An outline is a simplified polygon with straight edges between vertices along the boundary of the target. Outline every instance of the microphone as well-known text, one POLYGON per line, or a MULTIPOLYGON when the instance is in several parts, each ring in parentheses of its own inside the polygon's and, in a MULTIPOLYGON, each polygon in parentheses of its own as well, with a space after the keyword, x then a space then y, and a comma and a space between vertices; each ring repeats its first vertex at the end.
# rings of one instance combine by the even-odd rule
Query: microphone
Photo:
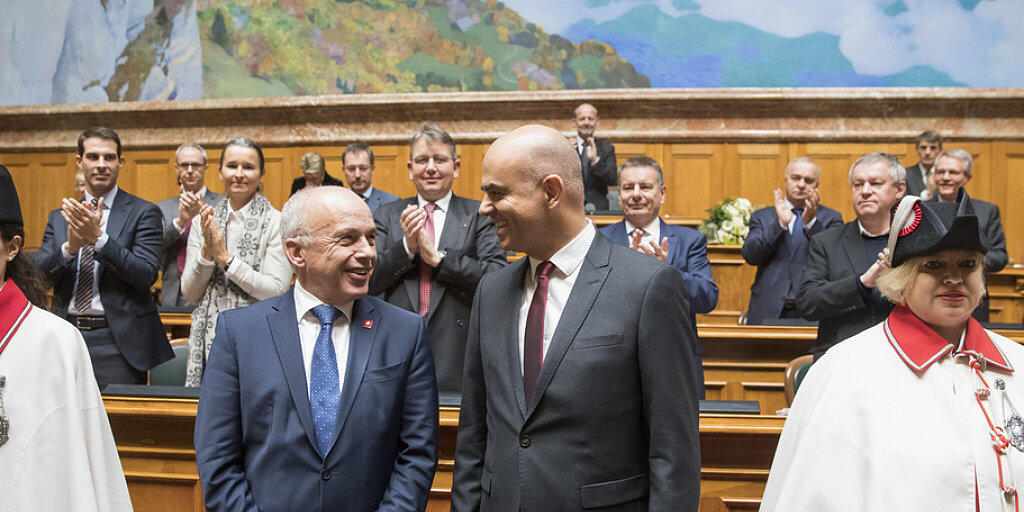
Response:
POLYGON ((597 210, 594 204, 592 203, 586 203, 585 208, 585 214, 587 215, 591 215, 595 214, 597 210))

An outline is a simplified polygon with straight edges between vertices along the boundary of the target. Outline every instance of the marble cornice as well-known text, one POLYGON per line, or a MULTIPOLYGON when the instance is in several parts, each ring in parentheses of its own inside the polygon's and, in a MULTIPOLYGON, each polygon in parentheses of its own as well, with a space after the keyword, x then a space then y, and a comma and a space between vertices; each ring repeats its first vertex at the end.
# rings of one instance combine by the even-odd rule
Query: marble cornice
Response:
POLYGON ((570 133, 569 116, 577 104, 586 101, 596 105, 602 117, 600 135, 617 141, 688 142, 836 142, 905 141, 927 128, 937 129, 951 140, 1024 140, 1024 88, 736 88, 728 89, 628 89, 569 91, 438 93, 309 96, 271 98, 12 106, 0 107, 0 152, 69 151, 81 129, 103 124, 118 129, 126 146, 134 149, 169 148, 187 139, 215 146, 243 133, 269 146, 341 144, 358 138, 377 144, 403 143, 419 122, 427 119, 443 125, 460 143, 489 142, 502 133, 528 122, 547 124, 570 133))

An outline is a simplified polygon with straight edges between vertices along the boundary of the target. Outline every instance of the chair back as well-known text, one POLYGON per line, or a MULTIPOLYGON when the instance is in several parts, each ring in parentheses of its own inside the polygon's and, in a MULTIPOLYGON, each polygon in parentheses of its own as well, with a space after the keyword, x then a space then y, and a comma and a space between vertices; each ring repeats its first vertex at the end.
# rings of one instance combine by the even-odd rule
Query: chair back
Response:
POLYGON ((178 338, 171 341, 171 346, 174 353, 174 358, 159 365, 150 370, 149 375, 149 385, 177 386, 185 386, 188 354, 188 338, 178 338))
POLYGON ((797 391, 802 381, 813 363, 813 355, 805 355, 796 358, 788 363, 785 370, 784 385, 784 389, 787 406, 791 406, 797 391))

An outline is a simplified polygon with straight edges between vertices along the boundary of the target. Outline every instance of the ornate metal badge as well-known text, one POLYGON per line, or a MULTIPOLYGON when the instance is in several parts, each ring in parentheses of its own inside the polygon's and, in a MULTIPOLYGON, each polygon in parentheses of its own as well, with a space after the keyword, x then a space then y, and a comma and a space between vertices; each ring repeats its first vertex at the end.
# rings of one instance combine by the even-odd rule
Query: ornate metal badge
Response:
POLYGON ((3 393, 6 382, 6 377, 1 375, 0 376, 0 448, 9 440, 9 431, 10 423, 6 416, 5 407, 4 409, 3 393))
POLYGON ((1007 434, 1010 436, 1011 444, 1019 450, 1024 451, 1024 420, 1017 414, 1013 414, 1006 420, 1005 427, 1007 434))

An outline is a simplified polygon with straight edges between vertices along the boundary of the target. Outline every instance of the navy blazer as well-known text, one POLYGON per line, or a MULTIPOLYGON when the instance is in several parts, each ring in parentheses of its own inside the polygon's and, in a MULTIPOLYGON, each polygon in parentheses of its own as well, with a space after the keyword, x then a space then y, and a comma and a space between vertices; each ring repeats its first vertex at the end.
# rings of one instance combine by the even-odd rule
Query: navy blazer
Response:
MULTIPOLYGON (((786 242, 791 236, 788 230, 780 225, 777 213, 774 207, 767 207, 755 211, 750 217, 750 230, 741 250, 742 256, 748 264, 757 266, 757 271, 751 288, 751 294, 747 314, 747 324, 754 325, 764 324, 765 320, 779 318, 789 286, 791 277, 799 284, 804 268, 792 268, 790 264, 791 260, 790 247, 786 242)), ((815 218, 817 222, 804 232, 809 244, 811 237, 826 230, 843 224, 842 215, 834 209, 819 205, 815 218)))
POLYGON ((398 196, 391 194, 374 187, 372 188, 370 196, 366 201, 371 210, 371 214, 375 212, 381 206, 401 199, 398 196))
POLYGON ((313 425, 292 288, 284 294, 250 306, 220 313, 201 390, 194 438, 198 468, 207 510, 240 511, 298 511, 343 510, 347 512, 420 511, 425 509, 436 466, 438 421, 438 399, 428 337, 421 318, 369 296, 354 301, 349 348, 334 443, 327 453, 321 453, 313 425))
MULTIPOLYGON (((174 357, 150 290, 158 275, 162 242, 161 211, 153 204, 119 189, 109 212, 106 230, 108 239, 103 248, 96 252, 94 258, 98 268, 98 286, 100 298, 115 343, 123 356, 137 370, 146 371, 174 357)), ((66 319, 68 315, 67 310, 73 295, 78 266, 78 256, 64 262, 61 247, 67 240, 67 223, 61 215, 60 208, 50 211, 41 247, 36 256, 36 262, 43 269, 54 286, 53 312, 66 319)))
MULTIPOLYGON (((717 305, 719 289, 710 271, 710 265, 707 254, 707 241, 705 235, 689 227, 669 225, 659 218, 661 237, 668 238, 668 264, 678 270, 682 276, 690 307, 690 320, 696 344, 694 348, 695 376, 697 380, 695 389, 701 399, 705 396, 702 364, 703 348, 696 329, 696 313, 710 313, 717 305)), ((617 245, 630 247, 624 220, 600 229, 600 232, 617 245)))

